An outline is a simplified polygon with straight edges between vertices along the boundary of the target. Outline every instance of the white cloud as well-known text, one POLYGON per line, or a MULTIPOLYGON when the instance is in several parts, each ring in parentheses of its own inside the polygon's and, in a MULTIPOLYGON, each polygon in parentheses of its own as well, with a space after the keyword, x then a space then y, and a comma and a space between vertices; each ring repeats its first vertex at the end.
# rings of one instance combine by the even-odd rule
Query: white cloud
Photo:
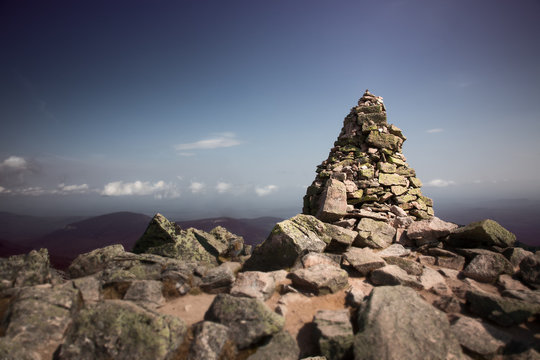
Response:
POLYGON ((455 182, 451 180, 435 179, 430 181, 426 184, 426 186, 439 187, 446 187, 451 185, 455 185, 455 182))
POLYGON ((264 196, 268 195, 273 192, 277 190, 277 186, 275 185, 269 185, 261 187, 257 187, 256 186, 255 191, 258 196, 264 196))
POLYGON ((175 198, 181 195, 173 184, 167 183, 160 181, 153 183, 146 181, 139 181, 129 182, 117 181, 106 184, 101 192, 102 195, 107 196, 133 196, 154 195, 157 199, 168 198, 175 198))
MULTIPOLYGON (((204 149, 210 149, 223 148, 235 146, 242 144, 236 137, 237 136, 233 133, 228 132, 219 134, 214 137, 197 141, 192 143, 187 143, 175 145, 175 149, 179 151, 189 150, 204 149)), ((191 153, 181 152, 180 151, 180 155, 187 156, 193 155, 191 153)))
POLYGON ((0 193, 4 192, 5 188, 1 186, 0 187, 0 193))
POLYGON ((0 168, 5 169, 22 170, 26 170, 28 167, 28 163, 24 158, 16 156, 10 156, 0 163, 0 168))
POLYGON ((203 191, 205 187, 205 185, 204 183, 196 182, 191 182, 189 188, 193 194, 198 193, 199 193, 203 191))
POLYGON ((444 131, 444 129, 440 128, 433 128, 435 129, 430 129, 426 130, 426 133, 440 133, 444 131))
POLYGON ((90 187, 86 184, 76 185, 67 185, 62 183, 58 185, 58 189, 59 193, 64 194, 83 194, 88 192, 90 187))
POLYGON ((229 192, 232 188, 232 184, 223 182, 218 182, 217 186, 216 184, 216 189, 218 192, 219 193, 224 193, 229 192))

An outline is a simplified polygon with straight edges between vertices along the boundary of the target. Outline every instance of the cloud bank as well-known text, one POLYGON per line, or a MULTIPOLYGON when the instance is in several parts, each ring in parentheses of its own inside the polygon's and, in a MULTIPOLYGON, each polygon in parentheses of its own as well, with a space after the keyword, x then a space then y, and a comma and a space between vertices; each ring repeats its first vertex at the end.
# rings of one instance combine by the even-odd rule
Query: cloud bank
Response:
POLYGON ((235 134, 230 132, 226 132, 211 138, 205 139, 190 143, 186 143, 175 145, 175 150, 182 151, 181 154, 185 156, 191 156, 193 153, 187 153, 183 151, 190 150, 207 149, 225 148, 239 145, 242 143, 237 139, 235 134))
POLYGON ((451 185, 455 185, 455 182, 451 180, 435 179, 434 179, 425 184, 426 186, 437 187, 446 187, 451 185))
POLYGON ((106 184, 101 192, 101 195, 108 196, 135 196, 154 195, 157 199, 166 198, 174 198, 180 196, 180 192, 177 190, 175 185, 162 181, 158 181, 154 183, 151 183, 147 181, 138 181, 130 182, 117 181, 106 184))
POLYGON ((268 186, 259 187, 255 187, 255 191, 258 196, 266 196, 276 191, 279 188, 275 185, 266 185, 268 186))

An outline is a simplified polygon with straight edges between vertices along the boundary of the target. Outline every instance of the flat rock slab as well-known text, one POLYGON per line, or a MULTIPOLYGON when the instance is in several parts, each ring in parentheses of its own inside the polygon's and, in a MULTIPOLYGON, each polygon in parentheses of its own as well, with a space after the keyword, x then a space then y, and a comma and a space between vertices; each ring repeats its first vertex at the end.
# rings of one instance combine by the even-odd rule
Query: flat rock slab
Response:
POLYGON ((274 278, 271 273, 252 271, 238 273, 236 280, 231 289, 230 294, 236 296, 241 296, 255 298, 264 301, 271 297, 274 292, 276 287, 274 278))
POLYGON ((83 309, 75 316, 73 324, 69 329, 59 355, 59 359, 101 360, 116 359, 120 360, 137 359, 168 359, 178 349, 182 342, 187 328, 181 319, 172 316, 160 315, 146 310, 128 301, 114 300, 108 300, 83 309))
POLYGON ((510 262, 503 256, 497 253, 488 253, 486 254, 482 254, 475 256, 473 260, 466 266, 462 273, 467 277, 485 283, 494 283, 501 274, 513 274, 513 268, 510 262))
POLYGON ((428 220, 415 221, 408 227, 407 232, 407 236, 411 239, 415 240, 417 246, 420 246, 429 243, 435 242, 449 234, 454 230, 458 228, 458 225, 448 222, 446 222, 436 217, 434 217, 428 220))
POLYGON ((232 285, 236 278, 234 271, 234 267, 230 265, 232 263, 224 263, 219 266, 208 270, 202 278, 202 282, 200 286, 201 290, 205 292, 214 294, 219 293, 224 293, 229 292, 232 285))
POLYGON ((423 289, 423 285, 418 281, 417 277, 407 274, 407 272, 396 265, 387 265, 371 272, 370 279, 373 284, 378 285, 402 285, 410 287, 419 290, 423 289))
POLYGON ((463 356, 461 348, 457 340, 451 332, 449 323, 446 315, 425 301, 411 288, 400 286, 385 286, 374 288, 366 303, 362 308, 358 316, 358 325, 359 329, 354 342, 354 356, 356 360, 400 359, 404 360, 429 359, 461 359, 463 356))
POLYGON ((393 244, 378 253, 377 254, 383 258, 385 258, 393 256, 402 257, 410 255, 411 251, 411 250, 405 248, 403 245, 399 244, 393 244))
POLYGON ((346 286, 348 282, 348 273, 344 270, 333 265, 319 264, 306 269, 299 269, 289 274, 294 286, 303 289, 310 291, 316 294, 323 294, 334 293, 340 290, 346 286))
POLYGON ((78 255, 68 268, 68 273, 71 278, 78 278, 94 274, 106 268, 112 260, 113 261, 117 256, 123 255, 125 252, 123 245, 118 244, 105 247, 104 248, 96 249, 90 252, 78 255))
POLYGON ((387 264, 392 265, 396 265, 404 270, 410 275, 418 276, 422 275, 423 271, 423 265, 417 262, 407 258, 399 257, 386 257, 385 260, 387 264))
POLYGON ((353 245, 361 247, 365 247, 365 246, 377 249, 383 249, 391 245, 396 234, 396 229, 387 223, 382 221, 378 221, 367 218, 362 218, 357 226, 358 236, 353 245))
POLYGON ((270 310, 264 303, 259 300, 250 298, 236 297, 225 294, 218 294, 205 314, 205 320, 217 322, 230 328, 231 332, 231 337, 240 349, 246 348, 268 336, 272 335, 282 330, 284 323, 284 318, 270 310))
POLYGON ((329 359, 348 359, 352 354, 352 347, 354 339, 353 328, 350 319, 349 310, 321 310, 316 313, 313 320, 317 328, 319 336, 319 347, 322 355, 329 359))
POLYGON ((510 343, 511 338, 508 334, 489 324, 472 318, 463 316, 459 318, 451 325, 451 329, 454 335, 465 349, 484 358, 491 358, 497 354, 501 354, 505 346, 510 343))
POLYGON ((366 275, 371 272, 371 271, 386 265, 385 260, 372 250, 368 248, 359 248, 353 247, 347 251, 344 255, 344 259, 353 267, 359 272, 363 275, 366 275))
POLYGON ((213 322, 207 321, 203 321, 193 325, 192 332, 193 330, 193 340, 190 346, 188 356, 188 360, 197 360, 201 359, 210 360, 218 360, 229 337, 229 327, 213 322))
POLYGON ((515 299, 493 295, 483 292, 474 290, 466 291, 466 298, 472 312, 484 318, 492 321, 500 325, 505 326, 517 325, 526 322, 531 316, 540 314, 540 304, 536 303, 530 303, 515 299))
POLYGON ((513 246, 517 237, 494 220, 488 219, 472 223, 464 227, 454 230, 446 241, 452 246, 457 247, 466 247, 471 248, 485 246, 496 246, 504 248, 513 246))
POLYGON ((165 303, 165 299, 162 294, 163 283, 159 281, 153 280, 139 280, 131 283, 123 299, 135 302, 142 306, 153 310, 165 303))

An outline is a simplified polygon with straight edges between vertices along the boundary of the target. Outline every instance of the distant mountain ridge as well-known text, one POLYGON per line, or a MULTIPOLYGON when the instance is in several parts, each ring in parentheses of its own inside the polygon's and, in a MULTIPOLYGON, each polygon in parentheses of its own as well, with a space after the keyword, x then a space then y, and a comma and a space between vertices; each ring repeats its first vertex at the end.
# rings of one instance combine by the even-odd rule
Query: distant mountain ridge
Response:
MULTIPOLYGON (((121 244, 129 252, 143 233, 150 222, 151 217, 144 214, 129 212, 119 212, 86 218, 74 216, 70 217, 42 217, 21 215, 4 212, 0 212, 0 258, 27 252, 32 249, 47 248, 52 262, 58 268, 66 268, 77 255, 99 248, 114 244, 121 244)), ((282 220, 278 218, 264 217, 253 219, 237 219, 226 217, 177 221, 178 225, 183 228, 193 227, 207 231, 217 226, 223 226, 233 233, 244 237, 246 244, 255 245, 264 241, 276 223, 282 220)))

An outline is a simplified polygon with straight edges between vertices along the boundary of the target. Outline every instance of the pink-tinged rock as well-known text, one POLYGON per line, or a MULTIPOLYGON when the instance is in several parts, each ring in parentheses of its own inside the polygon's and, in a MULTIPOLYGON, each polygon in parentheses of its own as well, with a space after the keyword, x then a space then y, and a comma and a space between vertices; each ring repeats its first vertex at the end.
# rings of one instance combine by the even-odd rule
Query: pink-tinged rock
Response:
POLYGON ((329 222, 338 220, 341 217, 347 213, 347 193, 345 184, 342 182, 335 179, 329 179, 322 194, 320 202, 320 207, 316 217, 322 221, 329 222))
POLYGON ((458 225, 448 222, 446 222, 436 217, 432 217, 434 218, 427 220, 417 221, 411 224, 408 229, 407 232, 408 237, 416 241, 417 247, 428 243, 435 242, 439 239, 448 235, 453 230, 458 228, 458 225))

